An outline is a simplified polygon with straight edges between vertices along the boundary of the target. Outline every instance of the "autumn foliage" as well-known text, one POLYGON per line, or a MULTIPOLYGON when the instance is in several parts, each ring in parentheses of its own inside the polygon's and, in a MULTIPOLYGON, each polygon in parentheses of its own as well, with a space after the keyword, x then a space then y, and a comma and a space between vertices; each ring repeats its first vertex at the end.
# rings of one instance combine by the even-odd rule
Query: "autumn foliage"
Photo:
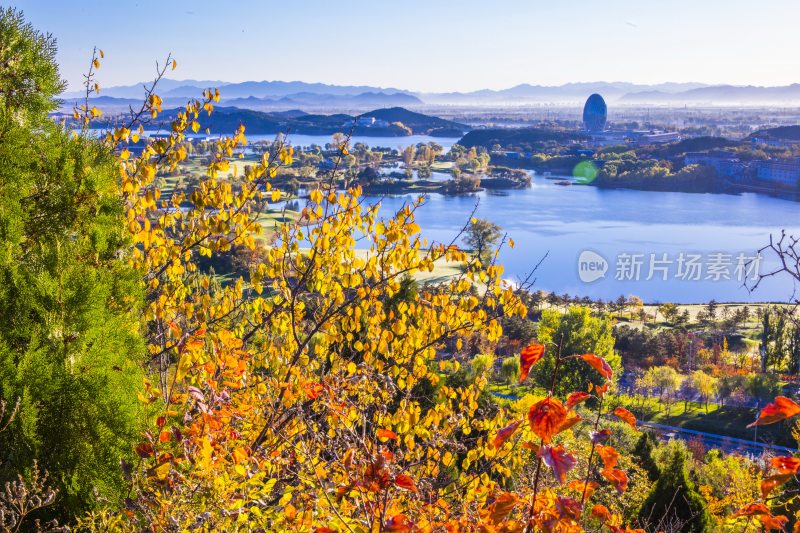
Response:
MULTIPOLYGON (((461 350, 464 341, 497 343, 501 338, 500 317, 525 316, 526 310, 514 290, 501 281, 502 267, 467 255, 451 244, 425 242, 414 219, 422 197, 388 218, 363 199, 358 185, 337 191, 332 182, 310 191, 299 220, 281 225, 273 245, 249 267, 249 276, 225 284, 197 268, 198 257, 227 253, 234 246, 256 247, 263 230, 257 219, 263 210, 283 197, 269 182, 280 166, 292 165, 293 149, 279 142, 235 187, 221 175, 232 167, 246 142, 245 126, 217 142, 204 179, 193 193, 163 198, 153 179, 163 169, 177 170, 186 158, 186 132, 201 129, 203 117, 211 113, 220 93, 211 90, 176 115, 169 138, 151 141, 140 156, 132 157, 124 145, 137 137, 136 120, 109 133, 106 142, 121 148, 119 171, 128 227, 135 243, 129 263, 140 272, 149 296, 143 327, 148 337, 149 376, 139 396, 148 413, 148 427, 136 449, 140 461, 127 472, 132 491, 118 524, 129 528, 297 531, 582 531, 586 530, 631 531, 620 511, 592 499, 603 484, 624 495, 631 479, 621 465, 611 421, 620 420, 637 430, 635 415, 624 408, 604 409, 613 378, 612 366, 594 354, 562 354, 560 345, 529 344, 519 352, 521 382, 548 350, 555 359, 550 392, 532 404, 523 418, 506 409, 481 408, 479 399, 487 383, 483 376, 466 385, 450 386, 447 378, 459 365, 447 357, 447 348, 461 350), (553 395, 561 362, 578 358, 602 378, 560 398, 553 395), (423 285, 412 298, 403 289, 410 275, 432 270, 435 261, 464 263, 464 275, 438 285, 423 285), (560 437, 585 425, 585 442, 570 439, 571 450, 560 437), (532 476, 519 478, 518 472, 528 467, 532 476), (580 454, 589 460, 578 470, 580 454), (357 252, 356 241, 368 250, 357 252)), ((777 473, 762 483, 764 497, 798 472, 792 457, 774 462, 777 473)), ((797 404, 780 397, 756 423, 769 423, 798 413, 797 404)), ((737 513, 766 527, 784 520, 760 504, 737 513)), ((151 93, 139 115, 158 117, 161 102, 151 93)))
MULTIPOLYGON (((283 139, 231 179, 247 144, 245 124, 213 143, 204 178, 192 190, 161 194, 159 176, 181 172, 189 156, 188 134, 200 132, 221 96, 212 88, 171 115, 167 136, 150 138, 138 154, 131 146, 144 139, 145 127, 163 119, 162 101, 152 84, 141 106, 98 141, 115 159, 115 198, 122 207, 126 247, 113 256, 131 270, 146 303, 140 320, 130 319, 129 333, 145 338, 144 362, 137 371, 137 412, 142 411, 139 436, 120 468, 127 497, 77 519, 82 530, 122 531, 483 532, 639 532, 634 513, 616 503, 627 496, 638 474, 620 444, 638 429, 634 414, 612 402, 615 372, 607 360, 593 353, 564 353, 563 338, 530 343, 519 351, 520 383, 552 361, 549 384, 528 402, 488 403, 485 372, 469 380, 456 379, 469 347, 493 346, 503 340, 502 319, 524 318, 527 312, 519 291, 502 280, 503 270, 491 254, 468 255, 452 243, 426 242, 414 217, 425 201, 419 197, 395 213, 378 213, 379 204, 367 201, 356 183, 338 187, 334 177, 305 192, 299 218, 280 224, 267 242, 261 215, 287 196, 272 184, 280 168, 292 165, 295 152, 283 139), (230 253, 235 248, 254 251, 245 276, 227 280, 199 267, 200 260, 230 253), (414 283, 414 275, 434 270, 434 263, 456 263, 463 273, 439 283, 414 283), (561 395, 564 367, 585 369, 561 395)), ((768 507, 769 498, 800 471, 800 459, 773 457, 761 485, 762 501, 748 503, 729 518, 735 526, 782 529, 789 519, 768 507)), ((87 78, 87 101, 75 109, 74 118, 84 129, 75 136, 97 144, 87 128, 103 113, 88 103, 88 90, 100 91, 93 77, 104 53, 97 51, 87 78)), ((800 414, 800 405, 779 396, 752 425, 776 423, 800 414)), ((159 71, 158 79, 177 63, 170 57, 159 71)), ((338 148, 340 158, 348 153, 347 139, 338 148)))

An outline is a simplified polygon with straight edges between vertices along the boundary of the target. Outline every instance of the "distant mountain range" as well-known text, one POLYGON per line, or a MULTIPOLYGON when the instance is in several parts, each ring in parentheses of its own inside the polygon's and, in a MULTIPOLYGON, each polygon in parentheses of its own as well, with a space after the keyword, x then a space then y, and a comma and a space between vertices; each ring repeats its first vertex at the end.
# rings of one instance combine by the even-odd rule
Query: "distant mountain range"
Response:
MULTIPOLYGON (((523 84, 503 90, 487 89, 469 92, 430 93, 366 86, 348 86, 317 83, 273 81, 254 81, 231 83, 215 80, 179 80, 163 79, 158 86, 165 105, 175 106, 183 104, 188 98, 199 98, 205 88, 219 87, 222 95, 221 105, 260 110, 283 110, 301 107, 305 109, 371 109, 377 107, 440 105, 519 105, 539 103, 558 103, 569 104, 582 103, 591 93, 600 93, 609 102, 634 105, 648 104, 747 105, 781 105, 800 103, 800 84, 777 87, 714 85, 698 83, 667 83, 648 85, 619 82, 598 82, 572 83, 556 86, 523 84)), ((144 92, 143 84, 104 88, 99 97, 92 98, 92 102, 110 108, 126 108, 139 102, 144 92)), ((63 94, 64 108, 71 109, 73 104, 83 98, 82 92, 71 92, 63 94)))
MULTIPOLYGON (((281 112, 270 112, 221 106, 216 108, 210 117, 203 117, 203 127, 208 127, 213 133, 227 133, 233 131, 241 124, 245 124, 248 134, 273 134, 282 133, 289 134, 330 135, 337 132, 348 132, 352 128, 354 134, 378 137, 401 137, 413 134, 422 134, 441 137, 459 137, 470 128, 463 124, 415 112, 399 107, 385 108, 354 116, 346 114, 310 114, 297 110, 292 110, 281 112)), ((159 116, 161 127, 166 127, 180 109, 172 109, 159 116)))

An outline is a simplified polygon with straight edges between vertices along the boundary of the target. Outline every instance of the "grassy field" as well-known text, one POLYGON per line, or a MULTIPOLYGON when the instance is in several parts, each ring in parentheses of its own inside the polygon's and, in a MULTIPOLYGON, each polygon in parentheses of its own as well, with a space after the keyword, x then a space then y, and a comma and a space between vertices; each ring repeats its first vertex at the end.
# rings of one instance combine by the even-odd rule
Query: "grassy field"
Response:
POLYGON ((757 431, 746 427, 757 418, 757 409, 727 406, 723 407, 709 402, 707 415, 704 405, 697 402, 688 402, 688 409, 684 412, 684 402, 680 401, 673 403, 669 411, 655 398, 649 398, 643 402, 626 395, 619 395, 619 403, 637 415, 638 419, 655 423, 748 440, 755 440, 785 446, 797 446, 792 437, 790 429, 782 423, 758 427, 757 431))

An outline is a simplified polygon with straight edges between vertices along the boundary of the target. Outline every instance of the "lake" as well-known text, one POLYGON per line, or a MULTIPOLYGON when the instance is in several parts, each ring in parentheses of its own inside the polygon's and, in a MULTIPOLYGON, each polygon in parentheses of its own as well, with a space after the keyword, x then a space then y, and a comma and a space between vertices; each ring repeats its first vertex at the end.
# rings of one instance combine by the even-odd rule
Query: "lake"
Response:
MULTIPOLYGON (((535 288, 576 295, 607 299, 634 294, 649 302, 703 303, 713 299, 722 302, 788 301, 793 297, 794 283, 786 276, 767 279, 752 293, 742 286, 742 279, 753 277, 756 251, 769 242, 769 236, 784 228, 790 233, 800 236, 799 204, 793 201, 751 193, 737 195, 654 192, 627 190, 607 190, 589 186, 560 186, 540 176, 535 176, 531 189, 483 192, 468 196, 430 195, 416 216, 426 239, 448 243, 468 219, 474 207, 476 217, 489 219, 500 225, 515 242, 514 249, 504 248, 499 256, 507 278, 513 280, 525 277, 547 253, 535 275, 535 288), (602 276, 603 261, 607 270, 602 276)), ((381 210, 399 210, 414 195, 368 199, 373 203, 381 200, 381 210)), ((776 258, 765 253, 757 269, 763 273, 776 266, 776 258)))
MULTIPOLYGON (((350 141, 350 147, 357 143, 363 143, 373 148, 378 147, 384 147, 401 150, 410 145, 415 145, 419 143, 423 143, 434 142, 440 144, 445 152, 449 151, 453 144, 457 142, 460 138, 442 137, 436 137, 425 135, 412 135, 403 137, 385 137, 353 136, 350 141)), ((330 143, 332 139, 332 135, 310 135, 290 134, 287 139, 294 146, 308 146, 312 144, 316 144, 323 147, 326 143, 330 143)), ((248 142, 255 142, 261 140, 266 140, 270 141, 275 139, 275 135, 259 135, 255 134, 251 135, 246 135, 248 142)))

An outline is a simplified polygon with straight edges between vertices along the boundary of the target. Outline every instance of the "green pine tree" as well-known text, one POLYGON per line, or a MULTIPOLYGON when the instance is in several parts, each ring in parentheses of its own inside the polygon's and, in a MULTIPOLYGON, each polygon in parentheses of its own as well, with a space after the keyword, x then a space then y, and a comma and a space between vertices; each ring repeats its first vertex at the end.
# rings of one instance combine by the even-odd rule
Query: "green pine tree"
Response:
POLYGON ((124 226, 123 208, 117 193, 117 171, 113 153, 88 134, 75 136, 46 115, 58 106, 54 96, 64 89, 55 60, 55 40, 34 30, 15 9, 1 9, 0 14, 0 398, 10 405, 19 404, 19 410, 10 427, 0 435, 0 483, 30 473, 35 460, 49 475, 59 492, 57 503, 49 512, 63 518, 95 505, 99 497, 115 498, 122 494, 124 482, 119 460, 130 457, 142 415, 135 393, 142 383, 144 346, 138 327, 142 300, 141 280, 126 264, 123 250, 130 249, 124 226))
POLYGON ((687 471, 685 450, 680 447, 674 447, 668 453, 666 464, 660 471, 658 479, 640 509, 638 515, 639 521, 653 531, 668 531, 690 533, 703 533, 712 531, 713 520, 708 510, 704 499, 690 479, 687 471))
POLYGON ((655 438, 648 432, 642 432, 633 450, 633 454, 638 460, 639 465, 646 471, 649 481, 656 481, 659 477, 661 473, 653 456, 653 452, 655 445, 655 438))

